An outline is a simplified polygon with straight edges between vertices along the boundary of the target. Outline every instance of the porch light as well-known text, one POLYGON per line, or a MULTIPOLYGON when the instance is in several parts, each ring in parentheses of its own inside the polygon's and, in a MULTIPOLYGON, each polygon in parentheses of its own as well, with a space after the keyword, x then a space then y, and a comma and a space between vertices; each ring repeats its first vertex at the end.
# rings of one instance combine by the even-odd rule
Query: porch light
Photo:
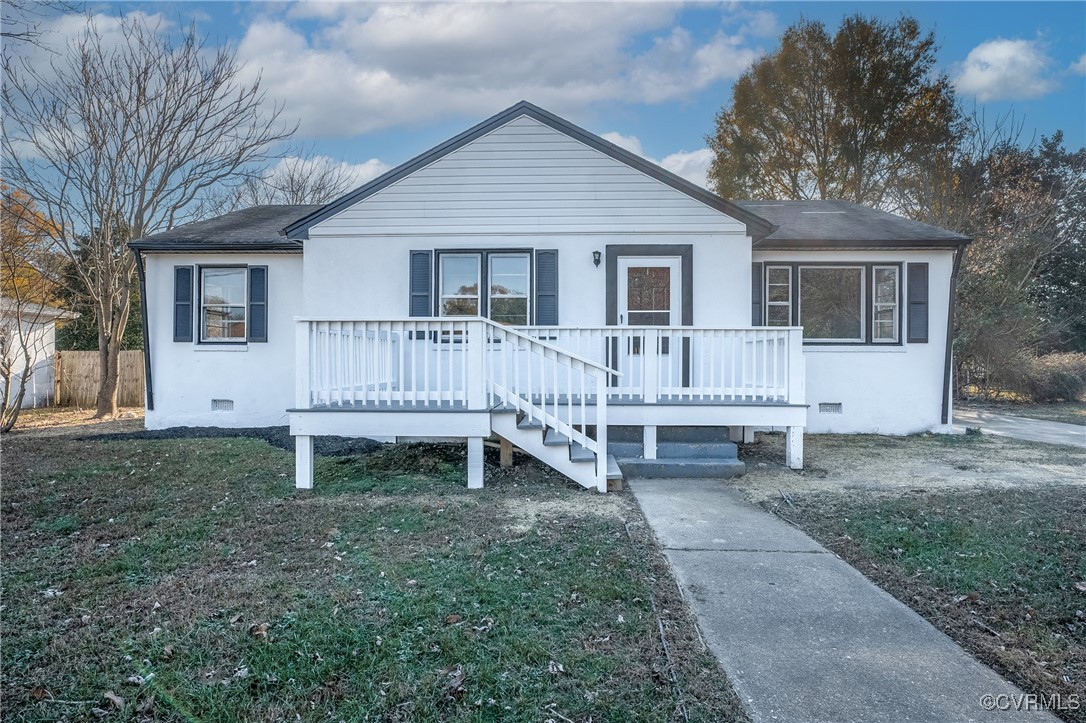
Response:
POLYGON ((598 250, 594 250, 592 254, 594 266, 598 267, 601 262, 601 252, 598 250))

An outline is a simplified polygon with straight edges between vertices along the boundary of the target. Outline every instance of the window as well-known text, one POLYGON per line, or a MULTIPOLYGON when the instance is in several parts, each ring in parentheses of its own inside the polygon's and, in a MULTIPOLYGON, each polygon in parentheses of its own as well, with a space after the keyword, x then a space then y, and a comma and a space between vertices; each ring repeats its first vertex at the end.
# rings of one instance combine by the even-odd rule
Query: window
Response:
POLYGON ((896 342, 898 338, 899 318, 898 305, 899 291, 898 268, 894 266, 875 266, 873 270, 873 303, 872 310, 873 342, 896 342))
POLYGON ((438 252, 439 294, 438 315, 442 317, 467 316, 485 316, 501 324, 525 326, 531 322, 531 271, 530 254, 525 252, 481 252, 438 252))
POLYGON ((527 326, 529 321, 530 264, 528 254, 490 254, 489 259, 489 318, 498 323, 516 326, 527 326))
POLYGON ((865 341, 864 316, 864 267, 807 266, 799 268, 799 322, 804 328, 803 339, 843 342, 861 342, 865 341))
POLYGON ((442 254, 440 258, 440 300, 439 315, 443 317, 448 316, 480 316, 480 285, 481 267, 479 254, 442 254))
POLYGON ((786 266, 767 267, 766 276, 766 323, 770 326, 791 326, 791 291, 792 269, 786 266))
POLYGON ((246 342, 247 290, 247 269, 243 267, 233 267, 219 268, 200 268, 200 297, 201 303, 200 326, 200 342, 246 342))

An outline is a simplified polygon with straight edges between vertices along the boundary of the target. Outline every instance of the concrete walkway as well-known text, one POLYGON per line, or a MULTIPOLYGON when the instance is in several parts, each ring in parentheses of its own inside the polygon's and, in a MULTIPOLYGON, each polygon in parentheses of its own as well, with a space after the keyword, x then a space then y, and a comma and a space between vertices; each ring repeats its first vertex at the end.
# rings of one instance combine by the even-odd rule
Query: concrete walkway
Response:
MULTIPOLYGON (((708 480, 631 480, 630 487, 661 544, 710 647, 726 671, 755 722, 778 721, 804 723, 1000 721, 1056 721, 1048 713, 986 710, 981 696, 1021 695, 1018 689, 970 656, 941 632, 800 531, 742 499, 741 495, 721 482, 708 480)), ((1006 707, 1009 698, 992 699, 1006 707)))
POLYGON ((1086 448, 1086 426, 1041 420, 976 410, 955 410, 953 417, 955 425, 967 427, 978 427, 985 433, 1038 442, 1068 445, 1086 448))

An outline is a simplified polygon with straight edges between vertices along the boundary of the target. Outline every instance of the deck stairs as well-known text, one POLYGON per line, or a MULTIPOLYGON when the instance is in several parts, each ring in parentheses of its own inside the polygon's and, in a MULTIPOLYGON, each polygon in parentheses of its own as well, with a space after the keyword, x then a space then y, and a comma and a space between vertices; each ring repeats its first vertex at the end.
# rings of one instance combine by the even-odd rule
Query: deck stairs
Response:
MULTIPOLYGON (((532 418, 512 407, 498 407, 491 411, 491 425, 493 432, 542 462, 586 488, 597 489, 596 453, 586 448, 537 418, 532 418)), ((607 478, 609 487, 621 482, 623 476, 615 457, 607 454, 607 478)))

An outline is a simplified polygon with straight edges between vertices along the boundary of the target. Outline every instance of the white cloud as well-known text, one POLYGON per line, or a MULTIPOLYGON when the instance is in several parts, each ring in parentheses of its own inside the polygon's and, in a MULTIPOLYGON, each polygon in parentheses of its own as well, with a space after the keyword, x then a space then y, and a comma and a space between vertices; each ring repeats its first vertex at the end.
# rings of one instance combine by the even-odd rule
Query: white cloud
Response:
POLYGON ((361 163, 353 164, 322 155, 318 155, 304 159, 296 156, 289 156, 281 159, 263 176, 274 184, 275 179, 290 175, 311 177, 326 174, 342 177, 345 181, 347 188, 355 188, 379 176, 389 170, 391 166, 376 158, 361 163))
POLYGON ((635 136, 627 136, 614 131, 601 134, 601 137, 622 148, 644 158, 701 187, 708 188, 707 174, 713 157, 712 151, 706 148, 688 152, 681 150, 666 156, 661 160, 657 160, 647 155, 643 151, 641 141, 635 136))
POLYGON ((703 43, 675 23, 679 6, 668 3, 517 3, 389 4, 305 3, 292 6, 285 19, 264 16, 251 24, 239 45, 239 56, 252 76, 260 72, 270 97, 287 102, 288 112, 301 120, 301 133, 308 137, 344 137, 409 123, 423 123, 452 116, 483 117, 524 98, 562 114, 577 115, 599 102, 656 103, 685 98, 713 84, 737 77, 760 52, 748 46, 743 36, 718 32, 703 43), (306 17, 307 33, 291 18, 306 17))
POLYGON ((1077 74, 1086 75, 1086 54, 1083 54, 1079 59, 1071 64, 1068 69, 1071 72, 1077 74))
POLYGON ((982 43, 970 51, 955 80, 956 87, 961 92, 975 95, 980 102, 996 100, 1017 100, 1041 97, 1055 89, 1058 85, 1050 76, 1052 61, 1039 41, 999 38, 982 43))
POLYGON ((606 132, 601 135, 602 138, 618 146, 639 156, 643 155, 642 145, 639 139, 634 136, 626 136, 616 132, 606 132))
POLYGON ((668 155, 659 162, 662 167, 701 187, 708 188, 708 171, 713 158, 713 153, 708 147, 690 152, 681 151, 668 155))

